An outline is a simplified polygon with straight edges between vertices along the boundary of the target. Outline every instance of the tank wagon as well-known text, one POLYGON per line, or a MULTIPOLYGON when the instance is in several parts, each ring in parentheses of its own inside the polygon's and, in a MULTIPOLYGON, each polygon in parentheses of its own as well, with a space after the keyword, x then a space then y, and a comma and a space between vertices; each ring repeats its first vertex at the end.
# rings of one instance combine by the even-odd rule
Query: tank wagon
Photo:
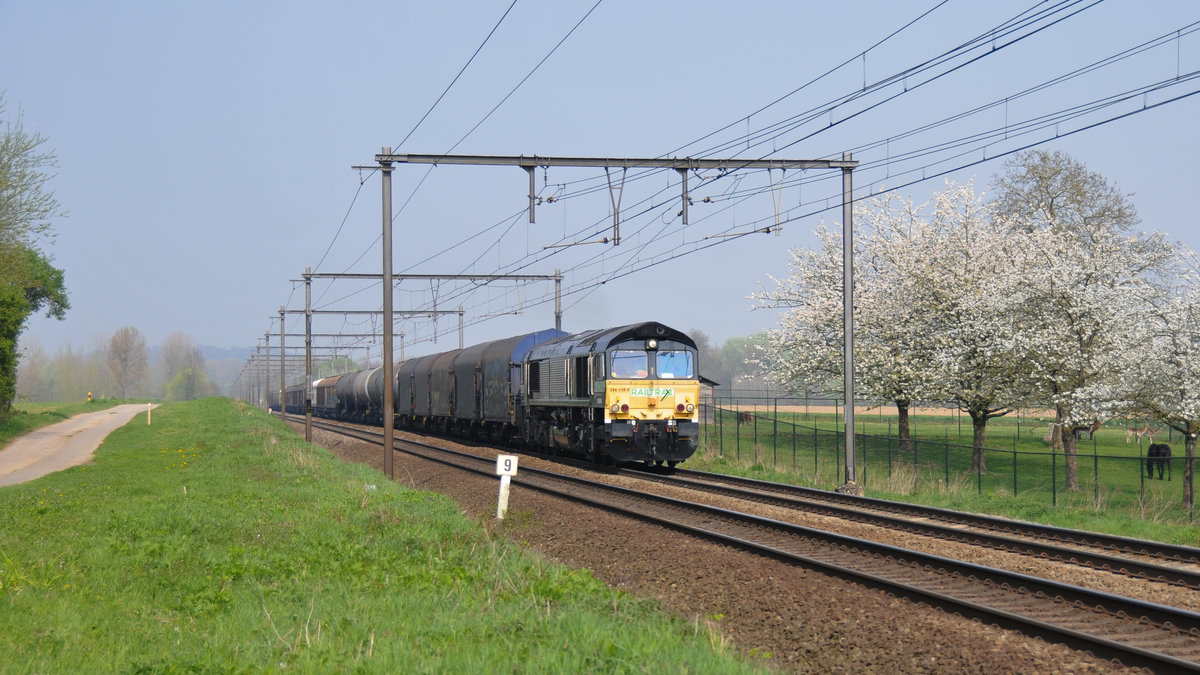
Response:
MULTIPOLYGON (((407 360, 393 367, 394 425, 404 429, 523 445, 536 451, 575 456, 599 462, 644 462, 674 466, 695 453, 699 434, 699 382, 696 344, 689 336, 655 321, 569 335, 557 330, 544 330, 407 360)), ((323 379, 314 383, 313 413, 318 416, 380 424, 385 378, 381 367, 323 379)), ((302 410, 305 386, 301 385, 287 389, 289 410, 302 410)), ((276 411, 278 392, 271 398, 276 411)))

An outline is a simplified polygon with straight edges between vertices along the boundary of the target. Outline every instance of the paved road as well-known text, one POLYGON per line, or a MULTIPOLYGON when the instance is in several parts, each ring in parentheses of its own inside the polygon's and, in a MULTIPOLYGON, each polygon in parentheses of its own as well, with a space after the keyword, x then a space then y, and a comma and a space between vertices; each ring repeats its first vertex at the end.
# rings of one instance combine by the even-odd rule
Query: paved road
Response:
POLYGON ((78 415, 56 424, 19 437, 0 450, 0 486, 16 484, 32 480, 53 472, 88 462, 107 435, 127 423, 136 415, 147 410, 146 404, 125 404, 106 410, 78 415))

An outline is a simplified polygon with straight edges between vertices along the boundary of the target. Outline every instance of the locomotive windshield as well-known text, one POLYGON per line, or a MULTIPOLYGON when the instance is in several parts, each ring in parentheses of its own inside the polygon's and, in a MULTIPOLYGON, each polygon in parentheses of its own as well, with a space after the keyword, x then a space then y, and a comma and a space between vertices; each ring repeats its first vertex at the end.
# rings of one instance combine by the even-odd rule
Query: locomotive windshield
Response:
POLYGON ((642 379, 647 378, 678 379, 690 379, 695 377, 695 352, 685 349, 677 349, 663 348, 656 351, 621 349, 613 350, 611 360, 610 377, 621 379, 642 379))
POLYGON ((611 377, 624 379, 645 378, 649 375, 647 352, 640 350, 617 350, 613 352, 611 371, 611 377))
POLYGON ((656 369, 657 377, 665 379, 686 378, 694 378, 693 365, 693 355, 690 351, 678 350, 662 350, 657 352, 656 363, 656 369))

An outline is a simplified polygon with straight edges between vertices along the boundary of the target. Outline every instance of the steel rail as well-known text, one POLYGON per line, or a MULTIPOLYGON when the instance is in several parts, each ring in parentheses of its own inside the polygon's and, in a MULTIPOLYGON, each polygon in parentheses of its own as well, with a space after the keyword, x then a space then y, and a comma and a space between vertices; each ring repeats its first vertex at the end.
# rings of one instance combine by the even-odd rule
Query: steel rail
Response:
MULTIPOLYGON (((914 551, 742 513, 525 467, 514 483, 588 505, 825 572, 1037 636, 1055 640, 1132 666, 1200 672, 1200 613, 914 551), (757 542, 747 537, 749 530, 760 531, 757 542), (1088 631, 1088 624, 1102 623, 1101 630, 1088 631), (635 506, 620 506, 616 501, 633 501, 635 506), (600 492, 604 499, 584 493, 600 492)), ((412 441, 403 441, 399 451, 489 477, 495 473, 491 459, 412 441), (460 464, 462 459, 477 464, 478 469, 460 464), (429 450, 460 461, 428 455, 429 450)), ((355 435, 362 439, 367 432, 359 429, 355 435)))
MULTIPOLYGON (((856 497, 848 501, 845 495, 795 486, 744 479, 726 480, 728 476, 688 471, 687 475, 663 475, 632 469, 626 474, 672 486, 711 492, 748 500, 959 542, 1074 564, 1159 582, 1200 589, 1200 570, 1192 570, 1077 548, 1068 548, 1061 543, 1064 539, 1045 535, 1045 530, 1060 531, 1056 528, 919 506, 909 510, 892 502, 856 497), (987 524, 997 519, 1007 524, 1000 534, 987 524), (912 520, 913 517, 940 520, 936 522, 912 520), (986 530, 962 530, 963 525, 986 530), (953 516, 939 519, 937 513, 945 513, 953 516)), ((1177 550, 1187 548, 1162 544, 1171 554, 1156 556, 1144 549, 1154 549, 1156 543, 1113 537, 1142 544, 1136 554, 1153 557, 1157 560, 1179 561, 1177 550)), ((1108 551, 1116 548, 1096 546, 1108 551)))
POLYGON ((1000 532, 1055 541, 1187 564, 1200 565, 1200 548, 1184 546, 1133 538, 1018 521, 996 516, 992 516, 837 493, 831 491, 727 475, 683 469, 676 469, 674 477, 692 477, 704 480, 744 486, 760 490, 767 490, 851 506, 903 514, 1000 532))

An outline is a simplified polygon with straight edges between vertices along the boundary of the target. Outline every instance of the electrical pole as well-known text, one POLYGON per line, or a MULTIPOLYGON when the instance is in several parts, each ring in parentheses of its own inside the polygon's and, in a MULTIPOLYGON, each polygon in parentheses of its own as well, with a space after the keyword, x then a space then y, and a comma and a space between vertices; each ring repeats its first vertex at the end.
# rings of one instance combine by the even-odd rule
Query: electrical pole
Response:
MULTIPOLYGON (((311 296, 311 280, 306 275, 305 282, 305 318, 306 322, 305 337, 306 372, 305 391, 305 437, 307 442, 312 443, 312 398, 313 384, 312 361, 312 319, 311 296)), ((311 267, 306 267, 306 273, 311 271, 311 267)))
MULTIPOLYGON (((843 168, 843 200, 842 204, 843 230, 844 346, 844 390, 846 400, 844 406, 846 469, 845 484, 838 488, 839 492, 862 495, 863 491, 856 481, 855 456, 855 433, 854 416, 855 412, 854 367, 853 289, 854 285, 853 262, 853 217, 852 212, 853 202, 852 193, 853 189, 852 176, 853 169, 852 165, 843 168)), ((851 164, 852 157, 851 153, 843 153, 844 163, 851 164)))
POLYGON ((286 375, 285 368, 286 362, 285 353, 286 355, 284 333, 285 335, 285 307, 281 305, 279 310, 280 316, 280 388, 281 410, 281 420, 285 420, 287 411, 286 396, 286 375))
POLYGON ((270 407, 269 402, 269 398, 271 394, 271 390, 269 366, 270 360, 270 333, 269 330, 265 333, 265 342, 266 350, 265 355, 268 366, 263 369, 265 379, 263 389, 265 399, 266 407, 269 413, 270 407))
MULTIPOLYGON (((382 247, 383 251, 382 268, 383 311, 384 315, 383 328, 383 374, 386 383, 383 388, 384 472, 390 478, 394 478, 393 458, 394 434, 393 347, 392 240, 392 162, 380 159, 379 164, 382 175, 382 247)), ((382 155, 390 155, 392 149, 386 145, 382 150, 382 155)))

